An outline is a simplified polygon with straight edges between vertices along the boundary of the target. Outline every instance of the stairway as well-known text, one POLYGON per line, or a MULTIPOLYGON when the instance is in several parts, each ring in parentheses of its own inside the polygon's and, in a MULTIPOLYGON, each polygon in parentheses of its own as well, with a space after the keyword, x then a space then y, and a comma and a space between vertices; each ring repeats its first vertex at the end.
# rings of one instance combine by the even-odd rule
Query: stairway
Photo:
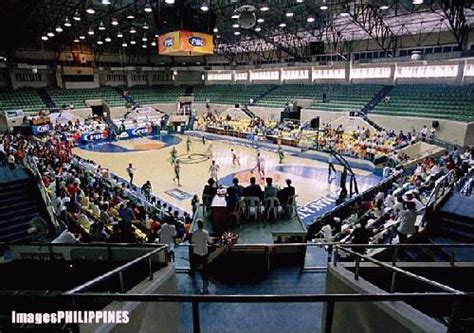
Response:
POLYGON ((393 86, 384 86, 368 103, 365 107, 360 110, 365 114, 366 114, 373 110, 390 92, 392 90, 393 86))
POLYGON ((51 97, 48 92, 43 88, 39 88, 41 89, 37 89, 37 93, 42 100, 43 102, 50 111, 59 111, 56 104, 51 97))
POLYGON ((243 112, 252 119, 256 117, 256 116, 250 109, 249 110, 247 106, 242 106, 241 109, 242 113, 243 112))
POLYGON ((133 106, 137 104, 138 104, 129 93, 126 97, 124 94, 124 89, 121 87, 116 87, 115 89, 120 96, 127 102, 131 103, 132 105, 133 106))
POLYGON ((184 96, 193 96, 193 92, 194 88, 193 86, 186 86, 184 94, 184 96))
POLYGON ((39 216, 47 221, 41 199, 38 192, 37 186, 32 178, 15 180, 4 183, 0 183, 0 242, 10 242, 10 243, 30 240, 31 238, 27 231, 30 226, 30 221, 35 217, 39 216))
POLYGON ((253 104, 255 105, 260 99, 262 99, 270 93, 275 90, 279 87, 278 85, 274 85, 272 86, 264 92, 259 95, 258 96, 254 98, 253 104))

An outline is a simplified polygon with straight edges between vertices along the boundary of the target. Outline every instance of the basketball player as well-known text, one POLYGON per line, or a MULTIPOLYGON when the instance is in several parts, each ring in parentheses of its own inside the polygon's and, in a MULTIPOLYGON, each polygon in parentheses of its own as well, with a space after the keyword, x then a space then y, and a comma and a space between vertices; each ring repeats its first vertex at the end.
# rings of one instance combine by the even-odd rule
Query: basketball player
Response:
POLYGON ((332 155, 331 154, 328 158, 328 182, 330 182, 334 179, 335 179, 337 171, 336 170, 334 166, 334 159, 332 155), (332 177, 331 178, 332 172, 334 172, 334 176, 332 177))
POLYGON ((126 171, 129 176, 130 180, 130 184, 133 184, 133 180, 135 172, 136 172, 136 168, 134 167, 133 167, 132 163, 129 163, 129 165, 126 169, 126 171))
POLYGON ((282 164, 284 159, 285 159, 285 157, 283 149, 280 144, 278 147, 279 165, 280 164, 282 164))
POLYGON ((216 164, 215 160, 214 159, 211 163, 209 170, 210 173, 210 177, 217 181, 218 177, 218 172, 220 168, 220 166, 216 164))
POLYGON ((170 153, 170 162, 173 167, 177 159, 178 153, 176 147, 173 147, 170 153))
POLYGON ((188 136, 186 142, 186 149, 188 156, 189 157, 191 150, 191 146, 192 142, 191 141, 190 136, 188 136))
POLYGON ((208 157, 212 159, 213 157, 213 144, 211 143, 208 147, 205 153, 208 157))
POLYGON ((232 159, 232 165, 234 168, 237 164, 240 167, 241 166, 240 161, 238 156, 234 150, 235 149, 231 149, 232 159))
POLYGON ((176 182, 179 188, 180 186, 181 188, 180 179, 180 164, 178 159, 176 159, 174 163, 174 169, 175 177, 173 178, 173 182, 176 182))
POLYGON ((263 179, 265 178, 264 161, 263 157, 261 157, 260 153, 257 153, 256 165, 255 169, 260 177, 263 179))

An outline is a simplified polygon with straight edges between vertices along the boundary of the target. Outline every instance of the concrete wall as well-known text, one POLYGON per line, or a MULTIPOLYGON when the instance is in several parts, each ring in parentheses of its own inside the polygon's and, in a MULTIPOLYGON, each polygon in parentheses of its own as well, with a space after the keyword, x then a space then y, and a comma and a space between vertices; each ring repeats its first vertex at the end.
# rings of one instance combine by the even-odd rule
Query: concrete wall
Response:
MULTIPOLYGON (((180 332, 179 303, 127 302, 113 302, 102 310, 112 311, 116 310, 129 311, 130 322, 126 324, 81 325, 80 331, 85 333, 100 332, 126 333, 133 332, 137 333, 160 332, 166 333, 176 332, 180 332)), ((173 266, 169 265, 155 273, 154 280, 150 282, 147 280, 143 281, 128 292, 131 294, 176 294, 176 278, 173 266)))
MULTIPOLYGON (((446 332, 446 327, 435 320, 403 302, 377 302, 371 303, 342 302, 335 304, 332 326, 332 332, 337 333, 356 332, 373 333, 426 332, 446 332)), ((385 292, 361 278, 356 282, 353 275, 340 264, 336 267, 329 265, 326 277, 326 294, 338 293, 345 294, 366 294, 385 293, 385 292)), ((326 324, 324 320, 321 331, 325 331, 326 324)), ((324 312, 322 317, 325 318, 324 312)), ((326 311, 326 305, 324 311, 326 311)))
POLYGON ((369 114, 368 118, 385 129, 393 129, 397 131, 402 130, 405 132, 413 132, 414 129, 417 134, 426 124, 430 128, 433 120, 438 120, 440 125, 435 134, 440 139, 463 146, 474 144, 474 123, 469 123, 445 120, 439 120, 435 118, 426 118, 391 116, 369 114))

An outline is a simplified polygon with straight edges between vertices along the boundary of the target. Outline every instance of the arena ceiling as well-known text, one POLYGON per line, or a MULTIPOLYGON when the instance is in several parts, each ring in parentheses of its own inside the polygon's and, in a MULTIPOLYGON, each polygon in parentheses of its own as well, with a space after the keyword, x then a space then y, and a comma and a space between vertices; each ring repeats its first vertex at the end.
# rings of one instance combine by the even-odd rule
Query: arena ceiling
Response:
POLYGON ((355 40, 373 39, 385 50, 392 52, 396 46, 396 37, 407 35, 416 36, 424 33, 435 34, 446 31, 452 33, 461 48, 465 48, 468 35, 474 24, 473 0, 359 0, 355 1, 337 0, 262 0, 239 1, 235 0, 0 0, 0 49, 13 50, 20 48, 40 48, 60 50, 67 46, 87 45, 98 51, 116 51, 124 48, 125 43, 127 52, 156 53, 155 36, 181 28, 214 34, 216 53, 226 56, 241 53, 255 53, 276 50, 285 52, 296 59, 303 59, 311 42, 330 43, 343 52, 343 45, 355 40))

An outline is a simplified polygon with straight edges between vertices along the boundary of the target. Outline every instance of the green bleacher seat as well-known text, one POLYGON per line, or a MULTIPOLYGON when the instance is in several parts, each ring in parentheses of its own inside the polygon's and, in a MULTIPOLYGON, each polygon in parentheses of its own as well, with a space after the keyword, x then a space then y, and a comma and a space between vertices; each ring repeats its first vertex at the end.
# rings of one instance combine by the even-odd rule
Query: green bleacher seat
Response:
POLYGON ((376 114, 397 116, 418 117, 426 117, 451 120, 464 121, 474 121, 474 92, 472 86, 453 86, 437 84, 414 84, 410 85, 398 85, 394 86, 389 94, 391 100, 387 103, 382 102, 378 104, 372 113, 376 114))

